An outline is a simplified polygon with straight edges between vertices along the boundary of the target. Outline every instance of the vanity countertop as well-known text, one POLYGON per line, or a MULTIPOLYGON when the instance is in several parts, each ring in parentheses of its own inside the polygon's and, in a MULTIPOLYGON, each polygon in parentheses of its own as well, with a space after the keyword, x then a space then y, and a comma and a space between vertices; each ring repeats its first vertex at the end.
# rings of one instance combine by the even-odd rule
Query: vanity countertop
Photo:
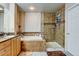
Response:
POLYGON ((17 36, 13 35, 10 35, 8 36, 0 37, 0 44, 2 42, 13 38, 17 36))

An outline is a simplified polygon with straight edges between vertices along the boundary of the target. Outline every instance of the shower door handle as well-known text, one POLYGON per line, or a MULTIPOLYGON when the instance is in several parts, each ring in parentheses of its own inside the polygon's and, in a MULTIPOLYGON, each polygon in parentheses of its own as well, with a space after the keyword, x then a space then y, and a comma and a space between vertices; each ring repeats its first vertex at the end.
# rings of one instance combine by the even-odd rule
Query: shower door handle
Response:
POLYGON ((68 35, 70 35, 70 33, 65 33, 68 35))

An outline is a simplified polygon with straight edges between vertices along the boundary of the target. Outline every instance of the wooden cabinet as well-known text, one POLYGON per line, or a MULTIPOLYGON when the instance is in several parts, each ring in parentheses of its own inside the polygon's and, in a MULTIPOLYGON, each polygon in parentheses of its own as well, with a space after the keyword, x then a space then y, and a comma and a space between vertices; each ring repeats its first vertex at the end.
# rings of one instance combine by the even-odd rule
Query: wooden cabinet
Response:
POLYGON ((17 48, 17 42, 16 38, 15 38, 10 41, 12 41, 11 45, 12 43, 12 56, 16 56, 17 54, 17 50, 16 52, 17 48))
POLYGON ((15 37, 17 38, 12 39, 12 56, 15 56, 19 54, 21 50, 21 44, 20 37, 15 37))
POLYGON ((16 56, 20 53, 21 49, 21 44, 20 37, 17 37, 10 39, 6 41, 0 43, 0 56, 16 56))
POLYGON ((17 56, 21 51, 21 41, 20 37, 18 37, 16 38, 17 42, 17 56))
POLYGON ((0 56, 5 56, 3 55, 7 56, 10 56, 11 54, 11 41, 9 40, 5 42, 1 42, 0 45, 0 56))

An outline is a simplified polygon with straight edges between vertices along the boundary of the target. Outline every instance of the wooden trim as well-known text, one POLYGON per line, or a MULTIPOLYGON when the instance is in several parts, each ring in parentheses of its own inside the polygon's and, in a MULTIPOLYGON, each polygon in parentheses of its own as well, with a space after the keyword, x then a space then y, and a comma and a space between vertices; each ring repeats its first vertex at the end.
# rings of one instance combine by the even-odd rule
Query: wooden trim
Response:
POLYGON ((44 25, 55 25, 55 23, 44 23, 44 25))

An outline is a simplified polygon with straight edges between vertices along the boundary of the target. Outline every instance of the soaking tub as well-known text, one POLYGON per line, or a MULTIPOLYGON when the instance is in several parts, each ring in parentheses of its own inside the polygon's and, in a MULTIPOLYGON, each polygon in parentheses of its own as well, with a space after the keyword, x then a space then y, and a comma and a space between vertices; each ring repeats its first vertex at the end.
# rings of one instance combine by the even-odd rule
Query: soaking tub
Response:
POLYGON ((22 50, 27 51, 45 51, 46 49, 46 41, 40 36, 23 36, 22 39, 22 50))

